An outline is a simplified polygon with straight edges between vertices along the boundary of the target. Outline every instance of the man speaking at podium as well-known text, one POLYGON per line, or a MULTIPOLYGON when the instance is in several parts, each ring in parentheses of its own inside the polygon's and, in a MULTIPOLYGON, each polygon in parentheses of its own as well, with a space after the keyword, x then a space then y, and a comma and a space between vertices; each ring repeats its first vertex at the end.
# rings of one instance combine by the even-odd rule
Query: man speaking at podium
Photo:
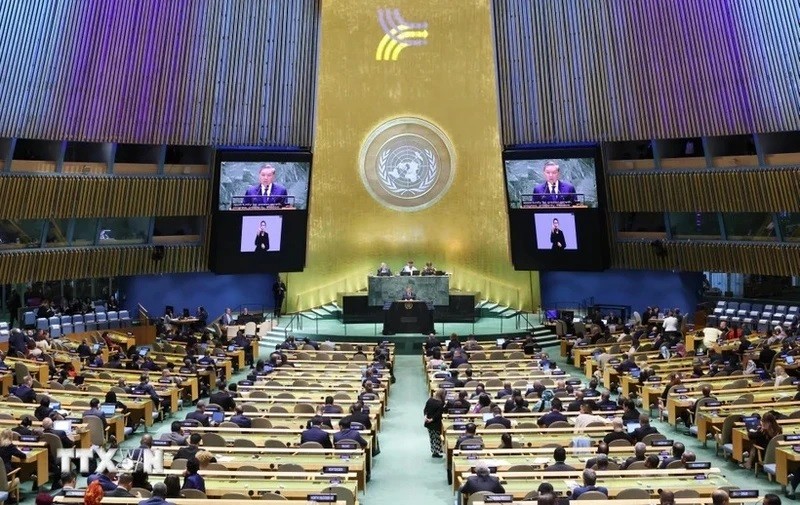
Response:
POLYGON ((401 296, 401 300, 406 301, 412 301, 417 299, 415 294, 411 285, 409 285, 403 291, 401 296))
POLYGON ((544 172, 545 182, 537 185, 533 188, 534 202, 567 202, 571 203, 575 201, 575 187, 568 182, 559 180, 560 174, 560 169, 558 164, 553 161, 547 161, 544 165, 544 172))
POLYGON ((265 164, 260 168, 259 175, 259 184, 250 187, 246 190, 243 202, 246 205, 277 205, 282 206, 286 204, 287 189, 284 186, 274 181, 276 169, 271 164, 265 164))

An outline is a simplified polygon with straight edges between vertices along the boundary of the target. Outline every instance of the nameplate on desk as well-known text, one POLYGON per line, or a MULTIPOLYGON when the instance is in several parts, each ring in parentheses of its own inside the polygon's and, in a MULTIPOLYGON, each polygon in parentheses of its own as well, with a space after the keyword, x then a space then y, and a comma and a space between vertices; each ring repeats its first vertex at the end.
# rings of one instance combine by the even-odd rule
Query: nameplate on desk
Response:
POLYGON ((91 363, 87 366, 90 368, 98 368, 99 366, 100 365, 93 363, 91 363))
POLYGON ((710 469, 711 467, 711 462, 690 462, 685 464, 685 468, 691 470, 701 470, 710 469))
POLYGON ((674 442, 673 440, 669 439, 662 439, 660 440, 653 440, 651 443, 652 446, 657 447, 673 446, 674 442))
POLYGON ((482 501, 485 503, 513 503, 513 495, 509 494, 492 494, 484 496, 482 501))
POLYGON ((453 383, 449 382, 444 382, 439 384, 439 386, 444 389, 450 389, 455 387, 455 385, 453 383))
POLYGON ((613 366, 615 365, 619 365, 621 362, 621 360, 615 358, 613 359, 608 360, 608 364, 613 366))
POLYGON ((800 434, 787 434, 785 435, 784 436, 784 441, 800 441, 800 434))
POLYGON ((703 405, 706 407, 720 407, 722 404, 722 402, 718 401, 711 401, 713 402, 708 402, 703 405))
POLYGON ((350 468, 346 466, 322 466, 322 473, 327 474, 347 474, 350 468))
MULTIPOLYGON (((357 449, 359 445, 355 442, 337 442, 336 447, 337 449, 352 450, 357 449)), ((351 428, 353 427, 351 423, 351 428)))
POLYGON ((180 373, 192 373, 192 369, 190 368, 185 367, 181 367, 179 370, 180 373))
POLYGON ((317 493, 313 494, 307 494, 307 500, 312 503, 335 503, 337 500, 337 494, 324 494, 317 493))
POLYGON ((452 429, 458 431, 464 431, 466 428, 466 424, 464 423, 455 423, 452 425, 452 429))
POLYGON ((588 343, 580 342, 575 344, 576 347, 587 347, 588 345, 588 343))
POLYGON ((615 411, 617 410, 617 406, 615 405, 601 405, 600 407, 600 411, 615 411))
POLYGON ((565 371, 561 370, 553 370, 551 373, 551 375, 564 375, 566 374, 565 371))
POLYGON ((659 382, 663 379, 659 376, 652 376, 648 378, 649 383, 650 382, 659 382))
POLYGON ((481 444, 462 444, 460 447, 461 450, 481 450, 483 449, 483 445, 481 444))
POLYGON ((65 497, 73 497, 71 498, 80 497, 84 497, 86 492, 86 489, 68 489, 63 491, 65 497))
POLYGON ((188 428, 194 428, 199 427, 199 422, 195 421, 181 421, 181 427, 188 428))
POLYGON ((706 475, 702 474, 698 475, 696 475, 694 476, 694 480, 704 480, 706 479, 706 475))
POLYGON ((237 384, 243 386, 251 386, 255 383, 253 381, 247 380, 242 380, 237 382, 237 384))
POLYGON ((172 382, 172 380, 171 379, 163 378, 158 380, 158 383, 165 384, 171 384, 172 382))
POLYGON ((671 392, 679 394, 687 393, 688 391, 688 389, 684 387, 680 387, 682 388, 673 388, 671 391, 671 392))
POLYGON ((462 415, 467 413, 467 409, 465 408, 450 408, 449 410, 448 408, 448 413, 452 415, 462 415))
POLYGON ((733 490, 729 490, 728 493, 730 498, 759 498, 759 490, 753 489, 749 490, 743 489, 737 489, 733 490))
POLYGON ((46 359, 40 356, 35 358, 35 361, 40 362, 44 362, 45 360, 46 359))
POLYGON ((577 385, 581 384, 581 380, 579 379, 569 379, 564 382, 568 385, 577 385))
POLYGON ((37 435, 20 435, 19 437, 19 441, 22 442, 30 443, 34 443, 39 441, 39 436, 37 435))
POLYGON ((163 447, 170 446, 172 445, 172 441, 168 440, 153 440, 151 445, 158 447, 163 447))

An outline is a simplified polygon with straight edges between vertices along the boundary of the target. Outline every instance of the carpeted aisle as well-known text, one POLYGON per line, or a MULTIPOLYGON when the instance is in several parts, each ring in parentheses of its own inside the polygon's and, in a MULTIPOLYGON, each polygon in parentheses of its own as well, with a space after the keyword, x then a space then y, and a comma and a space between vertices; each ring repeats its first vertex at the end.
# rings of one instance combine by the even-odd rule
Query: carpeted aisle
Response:
POLYGON ((367 505, 394 505, 406 503, 445 505, 453 503, 454 497, 447 483, 444 459, 431 458, 427 432, 424 428, 422 411, 427 397, 425 376, 419 355, 396 355, 395 372, 397 381, 392 387, 390 398, 391 411, 387 413, 380 435, 381 453, 375 460, 371 480, 368 484, 366 496, 361 501, 367 505))

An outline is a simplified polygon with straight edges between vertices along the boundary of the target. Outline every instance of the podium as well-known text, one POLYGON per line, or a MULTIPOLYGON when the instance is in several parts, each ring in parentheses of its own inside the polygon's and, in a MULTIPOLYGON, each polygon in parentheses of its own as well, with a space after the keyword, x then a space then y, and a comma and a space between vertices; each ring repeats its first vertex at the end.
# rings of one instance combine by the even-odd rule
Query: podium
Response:
POLYGON ((383 335, 393 335, 397 333, 407 333, 428 334, 434 331, 433 322, 433 306, 423 301, 392 301, 384 311, 384 322, 383 335))

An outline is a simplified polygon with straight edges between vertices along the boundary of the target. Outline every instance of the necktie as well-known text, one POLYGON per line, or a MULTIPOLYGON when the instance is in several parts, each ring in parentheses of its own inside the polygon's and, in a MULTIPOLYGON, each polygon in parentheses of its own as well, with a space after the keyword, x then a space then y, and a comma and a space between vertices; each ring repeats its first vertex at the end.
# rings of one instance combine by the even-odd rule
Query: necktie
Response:
POLYGON ((271 186, 272 185, 267 186, 266 191, 266 195, 269 196, 270 196, 270 192, 271 186))
POLYGON ((264 187, 262 185, 261 190, 261 196, 264 196, 266 193, 266 191, 264 187))
POLYGON ((550 189, 551 194, 555 194, 557 193, 556 189, 556 185, 555 184, 551 184, 550 189))

